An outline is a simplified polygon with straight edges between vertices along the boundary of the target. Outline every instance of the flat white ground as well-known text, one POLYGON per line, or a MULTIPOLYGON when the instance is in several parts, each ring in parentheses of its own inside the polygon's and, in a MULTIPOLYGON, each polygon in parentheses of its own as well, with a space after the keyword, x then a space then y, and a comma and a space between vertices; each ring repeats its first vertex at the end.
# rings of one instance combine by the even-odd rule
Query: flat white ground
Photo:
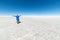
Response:
POLYGON ((21 16, 20 20, 21 19, 20 21, 22 22, 19 24, 17 24, 15 18, 16 17, 10 17, 6 16, 8 17, 2 17, 1 15, 0 20, 0 40, 60 40, 60 17, 58 16, 59 17, 55 16, 21 16))

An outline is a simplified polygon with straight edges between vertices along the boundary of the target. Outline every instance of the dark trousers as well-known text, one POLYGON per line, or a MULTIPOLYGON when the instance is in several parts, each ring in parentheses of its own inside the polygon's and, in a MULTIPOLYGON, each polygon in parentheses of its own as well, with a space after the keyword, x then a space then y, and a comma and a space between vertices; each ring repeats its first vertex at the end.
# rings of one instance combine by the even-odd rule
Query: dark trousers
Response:
POLYGON ((19 22, 19 18, 17 21, 17 24, 19 24, 20 20, 19 22))

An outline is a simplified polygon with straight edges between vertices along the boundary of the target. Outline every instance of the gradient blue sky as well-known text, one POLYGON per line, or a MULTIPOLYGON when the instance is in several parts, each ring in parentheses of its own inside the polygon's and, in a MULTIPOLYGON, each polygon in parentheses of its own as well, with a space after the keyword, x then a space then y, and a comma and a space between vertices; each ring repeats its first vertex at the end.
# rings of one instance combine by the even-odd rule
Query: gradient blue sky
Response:
POLYGON ((60 15, 60 0, 0 0, 0 16, 2 14, 3 15, 7 15, 16 14, 29 15, 60 15))

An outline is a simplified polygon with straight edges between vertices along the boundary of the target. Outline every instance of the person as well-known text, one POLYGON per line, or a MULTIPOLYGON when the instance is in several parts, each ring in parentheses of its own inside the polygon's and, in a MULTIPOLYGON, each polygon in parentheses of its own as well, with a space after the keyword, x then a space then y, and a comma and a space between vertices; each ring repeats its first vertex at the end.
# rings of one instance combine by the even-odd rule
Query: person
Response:
POLYGON ((20 15, 17 15, 13 17, 16 17, 17 24, 22 23, 19 21, 19 17, 22 15, 18 16, 20 15))

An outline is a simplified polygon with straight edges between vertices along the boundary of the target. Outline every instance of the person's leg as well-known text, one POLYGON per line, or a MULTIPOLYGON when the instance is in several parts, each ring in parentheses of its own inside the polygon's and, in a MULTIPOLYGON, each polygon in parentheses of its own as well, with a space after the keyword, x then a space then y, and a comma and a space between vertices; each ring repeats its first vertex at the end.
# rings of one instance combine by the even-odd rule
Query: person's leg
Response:
POLYGON ((18 25, 19 21, 17 18, 17 23, 18 25))
POLYGON ((17 21, 20 23, 21 23, 19 20, 17 21))
POLYGON ((20 22, 18 18, 17 23, 18 25, 20 22))

